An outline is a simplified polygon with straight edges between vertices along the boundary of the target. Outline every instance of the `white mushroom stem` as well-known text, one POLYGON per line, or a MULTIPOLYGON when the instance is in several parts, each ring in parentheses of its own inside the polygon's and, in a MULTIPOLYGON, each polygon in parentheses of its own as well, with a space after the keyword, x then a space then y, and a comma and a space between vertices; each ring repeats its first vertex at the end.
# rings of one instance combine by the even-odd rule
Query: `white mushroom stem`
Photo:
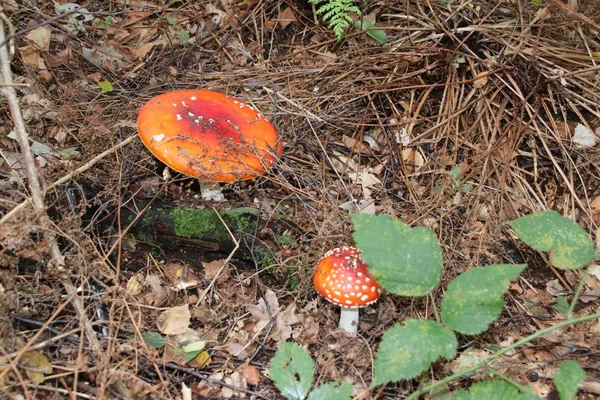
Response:
POLYGON ((208 201, 221 202, 225 200, 225 198, 223 194, 219 183, 202 182, 201 180, 199 181, 202 200, 208 201))
POLYGON ((359 307, 341 307, 340 320, 339 324, 339 328, 353 335, 356 335, 359 321, 359 307))

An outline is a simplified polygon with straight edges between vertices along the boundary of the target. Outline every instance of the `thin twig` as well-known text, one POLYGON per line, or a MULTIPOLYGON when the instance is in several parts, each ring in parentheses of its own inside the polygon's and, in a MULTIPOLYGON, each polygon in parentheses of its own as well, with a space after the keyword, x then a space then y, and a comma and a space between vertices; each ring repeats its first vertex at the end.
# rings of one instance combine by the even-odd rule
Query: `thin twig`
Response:
POLYGON ((44 236, 49 249, 51 258, 50 265, 54 266, 67 293, 72 299, 72 304, 80 319, 90 345, 95 354, 100 354, 101 349, 95 333, 85 313, 85 309, 67 272, 63 255, 62 255, 52 228, 52 223, 45 211, 44 195, 25 125, 16 92, 12 85, 13 81, 9 55, 5 43, 5 31, 4 22, 8 18, 1 12, 0 25, 0 59, 3 82, 7 85, 0 88, 1 92, 7 99, 10 108, 12 119, 15 125, 15 130, 22 155, 33 205, 36 211, 40 216, 39 221, 44 230, 44 236))

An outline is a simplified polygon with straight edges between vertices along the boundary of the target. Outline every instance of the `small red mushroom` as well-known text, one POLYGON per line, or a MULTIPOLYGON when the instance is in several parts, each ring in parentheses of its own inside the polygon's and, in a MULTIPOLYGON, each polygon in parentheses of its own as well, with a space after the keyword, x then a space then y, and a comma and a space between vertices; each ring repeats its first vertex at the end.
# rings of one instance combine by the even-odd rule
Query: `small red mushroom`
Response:
POLYGON ((199 179, 203 183, 231 182, 251 179, 266 173, 282 153, 283 148, 273 125, 255 108, 237 99, 221 93, 205 90, 179 90, 162 94, 152 99, 141 108, 138 117, 138 131, 141 139, 148 149, 160 160, 174 170, 199 179))
POLYGON ((376 302, 381 292, 381 287, 368 271, 367 266, 360 257, 361 250, 353 247, 341 247, 327 252, 319 261, 313 275, 313 284, 318 293, 331 302, 341 307, 339 328, 356 335, 359 317, 358 309, 365 306, 376 302))

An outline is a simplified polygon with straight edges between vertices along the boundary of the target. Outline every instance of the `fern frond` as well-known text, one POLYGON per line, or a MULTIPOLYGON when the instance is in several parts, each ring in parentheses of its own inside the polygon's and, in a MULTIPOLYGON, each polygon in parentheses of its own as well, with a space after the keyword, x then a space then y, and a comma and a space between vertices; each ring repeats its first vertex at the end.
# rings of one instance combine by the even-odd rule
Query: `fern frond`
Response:
POLYGON ((320 5, 315 14, 321 14, 324 21, 329 23, 329 26, 332 30, 337 40, 341 40, 345 31, 352 22, 354 22, 349 13, 355 13, 361 15, 361 10, 353 4, 355 0, 308 0, 310 3, 315 4, 326 3, 320 5))

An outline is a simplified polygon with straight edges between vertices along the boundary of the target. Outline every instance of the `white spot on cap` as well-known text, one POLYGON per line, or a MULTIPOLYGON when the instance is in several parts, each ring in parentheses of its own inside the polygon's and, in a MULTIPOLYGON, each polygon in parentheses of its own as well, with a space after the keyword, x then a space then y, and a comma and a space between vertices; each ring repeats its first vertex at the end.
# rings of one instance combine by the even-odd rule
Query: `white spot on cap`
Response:
POLYGON ((173 103, 173 106, 175 107, 179 106, 175 103, 173 103))
POLYGON ((187 104, 183 101, 181 101, 181 105, 185 107, 187 107, 187 104))
POLYGON ((199 120, 197 119, 196 119, 193 121, 197 124, 199 124, 199 120))
POLYGON ((230 120, 227 120, 228 123, 236 130, 240 130, 239 126, 238 126, 230 120))
POLYGON ((150 142, 160 142, 164 139, 165 135, 161 133, 162 134, 158 134, 151 137, 150 142))
POLYGON ((197 99, 196 96, 192 96, 191 95, 190 100, 195 101, 197 99))
POLYGON ((177 121, 182 120, 182 118, 180 114, 178 114, 177 113, 176 118, 177 121))
POLYGON ((211 118, 210 118, 209 117, 208 122, 211 124, 215 122, 215 120, 211 118))
POLYGON ((349 305, 352 305, 354 303, 352 301, 348 300, 346 300, 345 303, 349 305))
POLYGON ((373 286, 370 288, 371 292, 375 292, 376 291, 376 287, 374 286, 373 286))
POLYGON ((188 112, 188 115, 192 117, 195 115, 191 112, 188 112))
POLYGON ((364 295, 361 297, 361 301, 363 301, 363 302, 367 300, 368 299, 368 295, 364 295))

